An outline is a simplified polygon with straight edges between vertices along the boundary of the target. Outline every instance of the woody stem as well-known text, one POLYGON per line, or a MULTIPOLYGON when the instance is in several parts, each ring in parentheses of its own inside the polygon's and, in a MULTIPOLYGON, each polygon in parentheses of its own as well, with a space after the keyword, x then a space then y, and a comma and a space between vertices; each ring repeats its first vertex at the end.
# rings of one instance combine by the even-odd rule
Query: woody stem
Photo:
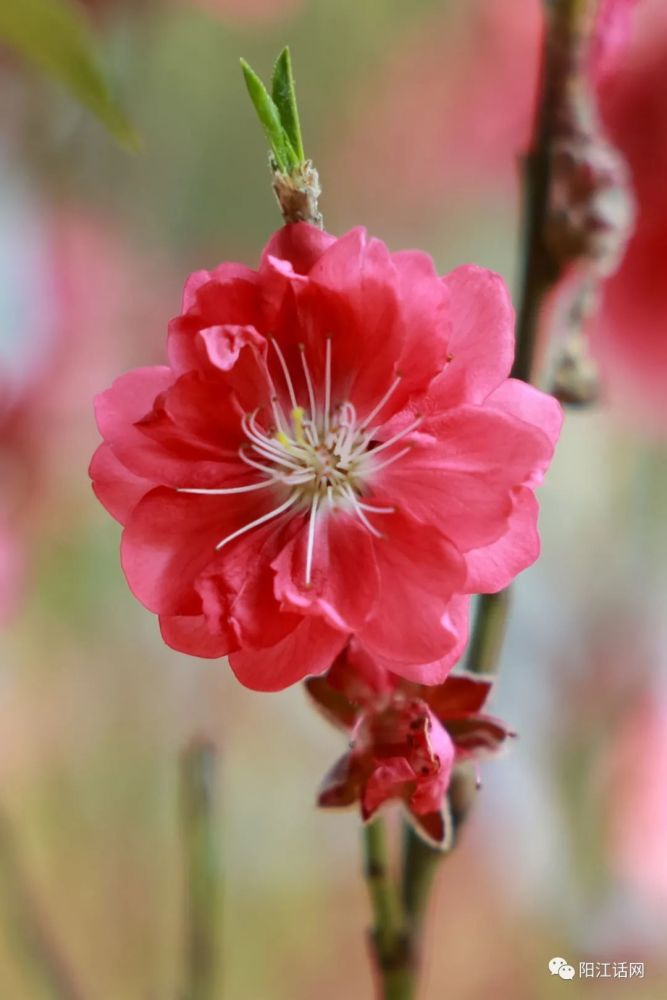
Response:
MULTIPOLYGON (((554 0, 545 11, 547 19, 543 49, 538 102, 531 147, 523 162, 523 255, 516 336, 516 354, 511 376, 529 383, 536 381, 540 326, 547 298, 562 275, 551 255, 546 234, 551 184, 551 152, 569 69, 582 50, 584 17, 590 6, 590 0, 554 0)), ((412 980, 408 991, 397 996, 411 998, 415 996, 422 929, 430 892, 442 853, 429 846, 406 823, 401 885, 405 924, 405 947, 410 959, 412 980)), ((479 673, 493 673, 497 669, 509 612, 509 588, 499 593, 480 595, 466 659, 466 668, 479 673)), ((454 834, 450 848, 456 844, 458 827, 464 820, 474 794, 474 778, 462 769, 456 768, 448 796, 454 823, 454 834)))
POLYGON ((183 1000, 214 1000, 222 994, 222 972, 220 952, 222 885, 222 863, 215 786, 217 759, 216 748, 205 739, 196 739, 183 752, 181 759, 182 834, 184 853, 184 867, 186 902, 186 982, 183 993, 183 1000))
POLYGON ((413 1000, 416 980, 413 958, 405 930, 405 918, 396 882, 392 876, 389 865, 386 830, 384 820, 376 818, 363 827, 364 872, 372 909, 373 923, 369 933, 369 945, 373 962, 378 1000, 413 1000))

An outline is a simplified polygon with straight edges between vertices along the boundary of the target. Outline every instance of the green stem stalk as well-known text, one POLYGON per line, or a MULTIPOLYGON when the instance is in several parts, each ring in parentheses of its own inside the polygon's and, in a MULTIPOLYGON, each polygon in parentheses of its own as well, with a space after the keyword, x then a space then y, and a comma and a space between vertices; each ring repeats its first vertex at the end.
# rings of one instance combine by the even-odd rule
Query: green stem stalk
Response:
POLYGON ((397 886, 390 872, 385 824, 383 819, 377 817, 363 827, 363 848, 364 870, 373 916, 373 923, 369 935, 369 943, 374 965, 379 1000, 410 1000, 414 997, 415 979, 412 957, 405 931, 403 914, 397 886))
POLYGON ((220 951, 222 886, 222 865, 220 851, 220 831, 216 813, 215 781, 216 775, 216 751, 213 745, 203 740, 196 740, 184 751, 181 761, 182 830, 183 837, 187 901, 186 946, 186 985, 183 1000, 219 1000, 222 994, 220 951))

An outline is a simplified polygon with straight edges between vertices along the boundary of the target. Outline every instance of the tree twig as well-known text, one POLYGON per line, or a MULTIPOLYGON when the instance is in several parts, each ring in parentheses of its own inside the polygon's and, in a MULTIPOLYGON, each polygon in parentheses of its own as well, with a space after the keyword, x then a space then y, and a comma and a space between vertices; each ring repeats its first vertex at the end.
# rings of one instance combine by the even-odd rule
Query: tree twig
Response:
POLYGON ((195 740, 184 751, 181 761, 182 831, 183 838, 186 890, 186 950, 186 984, 184 1000, 219 1000, 222 995, 221 940, 222 868, 220 832, 217 815, 215 786, 217 757, 214 745, 206 740, 195 740))

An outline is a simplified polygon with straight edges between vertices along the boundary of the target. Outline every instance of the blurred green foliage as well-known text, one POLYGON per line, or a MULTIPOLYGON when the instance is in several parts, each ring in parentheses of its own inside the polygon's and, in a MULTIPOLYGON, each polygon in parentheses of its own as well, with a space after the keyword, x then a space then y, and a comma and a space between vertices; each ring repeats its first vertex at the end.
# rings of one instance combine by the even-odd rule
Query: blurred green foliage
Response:
POLYGON ((0 39, 70 90, 71 94, 96 116, 123 147, 136 151, 139 145, 139 137, 111 92, 95 53, 96 44, 84 13, 78 5, 68 0, 5 0, 0 6, 0 39))

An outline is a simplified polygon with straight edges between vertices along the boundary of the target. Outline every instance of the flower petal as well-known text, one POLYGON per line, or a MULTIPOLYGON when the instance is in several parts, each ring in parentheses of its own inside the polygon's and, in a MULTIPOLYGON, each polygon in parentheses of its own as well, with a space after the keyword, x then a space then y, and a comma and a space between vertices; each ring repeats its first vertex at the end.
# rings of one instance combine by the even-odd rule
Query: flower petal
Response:
POLYGON ((450 845, 452 838, 452 823, 448 805, 445 801, 439 811, 423 814, 414 813, 408 808, 408 815, 416 831, 426 842, 439 849, 446 850, 450 845))
MULTIPOLYGON (((132 455, 135 448, 140 454, 146 446, 145 436, 134 425, 152 411, 156 397, 174 383, 175 378, 168 366, 134 369, 115 380, 110 388, 95 398, 95 412, 97 424, 102 437, 118 456, 119 452, 132 455)), ((132 460, 136 475, 143 475, 136 468, 137 463, 132 460)))
POLYGON ((108 444, 103 443, 96 450, 90 464, 89 471, 94 493, 105 508, 118 522, 124 524, 130 512, 144 495, 155 486, 152 481, 134 475, 120 462, 108 444))
POLYGON ((225 497, 179 493, 166 488, 158 488, 146 495, 133 510, 123 533, 121 548, 121 560, 130 588, 141 603, 153 612, 166 615, 200 614, 202 610, 200 597, 194 587, 195 581, 205 569, 229 553, 217 554, 216 545, 228 535, 262 515, 272 503, 263 495, 269 491, 225 497))
POLYGON ((310 616, 304 618, 296 628, 278 644, 266 649, 250 651, 242 650, 229 655, 230 666, 240 682, 250 689, 261 691, 278 691, 298 682, 308 675, 324 673, 331 664, 345 643, 348 636, 331 628, 320 619, 310 616))
POLYGON ((449 292, 452 330, 449 346, 451 361, 430 388, 429 395, 436 410, 468 403, 481 403, 510 373, 514 349, 514 312, 505 282, 497 273, 467 264, 456 269, 442 279, 449 292))
POLYGON ((359 798, 364 775, 364 770, 357 756, 352 752, 344 755, 338 760, 323 779, 318 798, 319 807, 332 808, 345 807, 354 804, 359 798))
POLYGON ((312 268, 325 251, 336 242, 336 238, 315 226, 305 223, 294 223, 285 226, 278 230, 269 241, 263 252, 262 261, 270 256, 278 258, 289 262, 295 273, 304 275, 309 273, 312 268))
POLYGON ((401 512, 383 516, 384 538, 375 542, 375 555, 380 574, 380 591, 377 608, 359 631, 359 642, 372 654, 402 664, 429 663, 446 654, 452 645, 452 633, 443 621, 452 594, 460 592, 464 585, 465 563, 455 547, 439 533, 401 512))
POLYGON ((546 440, 541 458, 536 464, 532 474, 526 481, 534 485, 539 485, 552 457, 563 424, 563 411, 559 402, 553 397, 522 381, 515 379, 508 379, 487 398, 486 404, 537 429, 545 436, 546 440))
POLYGON ((210 629, 208 621, 204 615, 194 615, 190 616, 160 616, 160 629, 163 640, 171 648, 190 655, 205 658, 218 658, 226 655, 238 646, 236 638, 230 628, 220 634, 213 634, 210 629))
POLYGON ((545 466, 553 449, 545 434, 523 421, 487 407, 466 406, 455 409, 439 417, 425 420, 424 429, 437 436, 437 443, 424 443, 426 435, 421 434, 410 442, 410 451, 399 460, 380 470, 369 480, 381 495, 398 502, 416 518, 437 528, 449 537, 462 552, 494 542, 505 532, 512 507, 512 488, 530 480, 545 466))
POLYGON ((311 581, 306 583, 307 567, 308 525, 304 526, 273 562, 275 573, 275 595, 285 608, 304 614, 321 615, 332 627, 348 631, 356 630, 365 622, 377 601, 379 582, 372 537, 367 529, 352 514, 342 510, 325 512, 321 517, 316 516, 312 562, 311 581))
POLYGON ((448 645, 445 652, 437 660, 426 663, 398 663, 389 658, 376 658, 377 664, 409 681, 429 686, 443 684, 460 658, 467 644, 469 627, 469 609, 470 599, 468 595, 455 594, 450 599, 440 622, 440 626, 448 637, 448 645))
POLYGON ((203 356, 198 334, 203 329, 228 325, 236 327, 255 327, 261 316, 259 287, 257 273, 240 265, 224 264, 212 272, 200 271, 191 276, 186 285, 183 302, 183 313, 169 324, 168 351, 170 364, 177 375, 201 367, 203 356))
POLYGON ((202 599, 205 614, 211 618, 212 626, 217 627, 220 620, 229 621, 242 648, 263 649, 277 644, 298 626, 301 616, 282 609, 274 594, 274 573, 271 563, 289 542, 298 526, 294 521, 287 520, 277 526, 270 522, 242 536, 229 546, 202 575, 196 585, 202 599))
POLYGON ((446 721, 450 718, 479 712, 486 702, 493 687, 493 681, 480 675, 457 673, 449 676, 444 684, 430 688, 425 688, 419 694, 427 703, 436 716, 442 721, 446 721))
POLYGON ((364 787, 362 798, 362 816, 364 820, 368 819, 387 801, 394 798, 404 798, 407 790, 415 780, 415 775, 405 756, 385 759, 381 764, 375 766, 364 787))
POLYGON ((540 542, 537 526, 539 505, 531 489, 527 487, 518 487, 512 494, 512 510, 508 519, 506 531, 495 541, 488 545, 466 551, 465 557, 469 572, 465 588, 470 593, 495 593, 508 586, 517 575, 533 563, 539 556, 540 542))

